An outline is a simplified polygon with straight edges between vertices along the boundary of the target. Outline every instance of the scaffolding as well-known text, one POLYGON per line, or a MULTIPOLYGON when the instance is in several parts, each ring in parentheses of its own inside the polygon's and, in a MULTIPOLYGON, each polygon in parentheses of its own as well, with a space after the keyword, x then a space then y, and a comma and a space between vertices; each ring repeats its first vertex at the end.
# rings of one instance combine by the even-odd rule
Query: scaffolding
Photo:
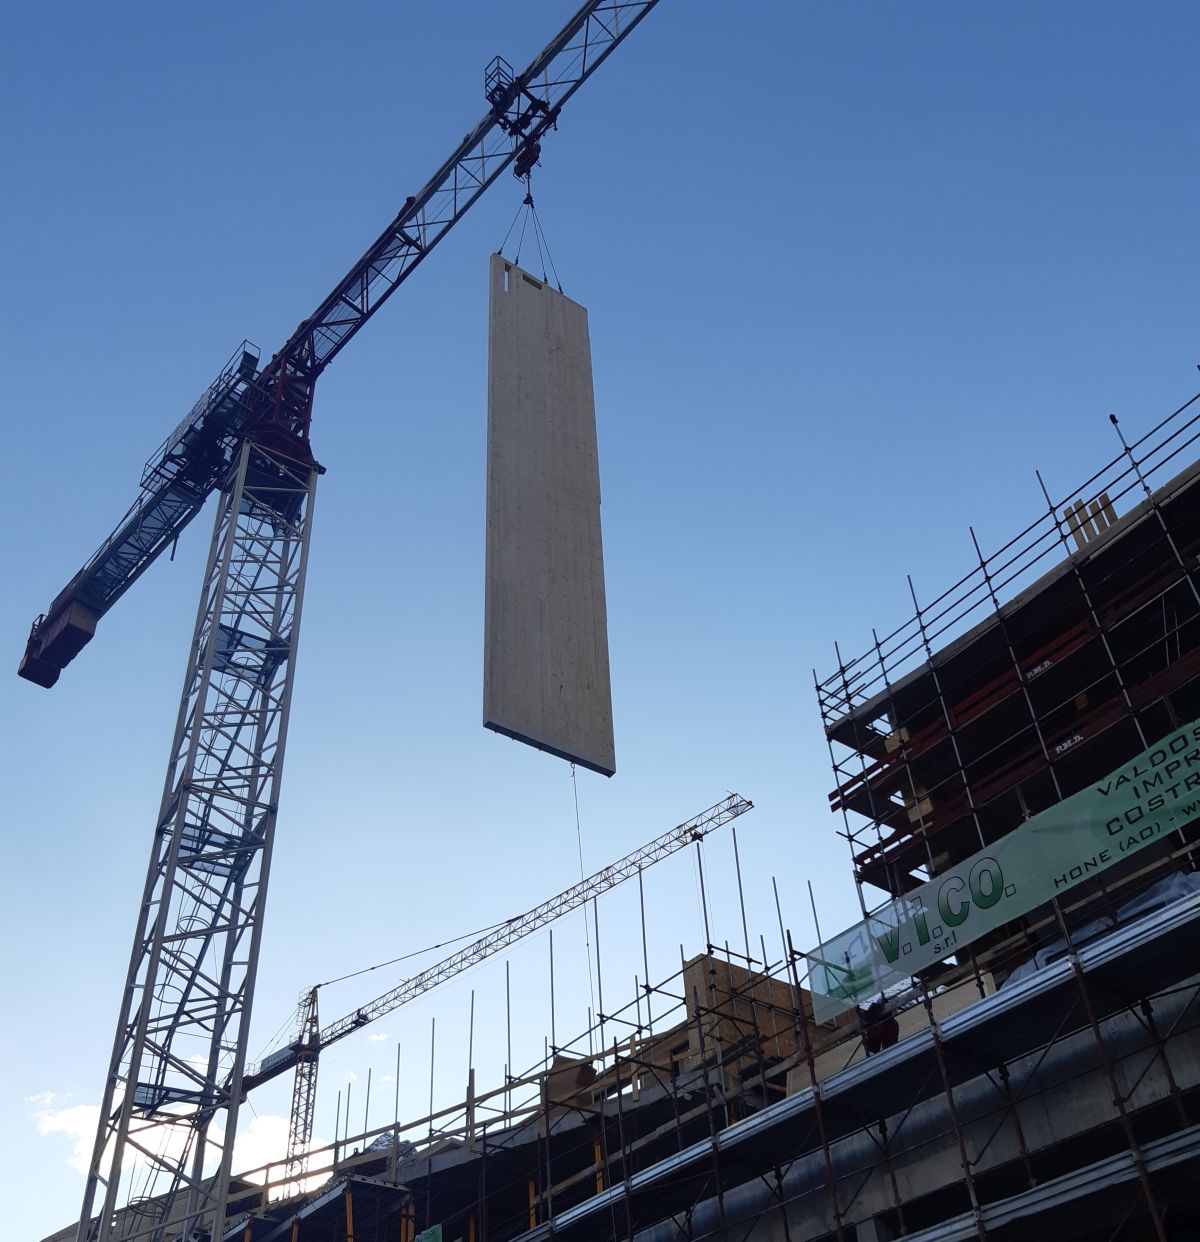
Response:
POLYGON ((752 959, 722 944, 684 961, 669 978, 650 986, 637 981, 635 996, 521 1074, 478 1094, 470 1067, 463 1100, 424 1116, 352 1134, 311 1152, 308 1179, 301 1187, 283 1159, 241 1175, 222 1239, 232 1242, 522 1242, 731 1238, 825 1239, 1005 1237, 1056 1221, 1056 1237, 1167 1238, 1190 1220, 1191 1184, 1200 1168, 1200 1127, 1191 1123, 1200 1093, 1200 892, 1006 987, 967 967, 933 985, 918 982, 896 1007, 898 1039, 883 1049, 855 1015, 837 1024, 816 1024, 801 981, 806 961, 781 923, 770 961, 761 936, 752 959))
POLYGON ((636 976, 631 999, 606 1004, 606 977, 597 954, 598 1013, 582 1032, 501 1081, 479 1090, 471 1053, 460 1099, 434 1108, 431 1044, 429 1113, 352 1133, 348 1120, 332 1142, 311 1151, 303 1175, 284 1156, 232 1179, 226 1223, 212 1237, 228 1242, 578 1242, 738 1239, 787 1242, 833 1239, 1028 1239, 1031 1221, 1063 1238, 1168 1239, 1189 1224, 1200 1152, 1200 889, 1194 887, 1161 908, 1084 945, 1074 941, 1069 907, 1052 910, 1068 951, 1019 978, 1011 968, 1027 949, 1014 942, 989 972, 976 959, 949 967, 935 979, 914 979, 881 1026, 852 1011, 829 1023, 816 1023, 804 979, 809 957, 796 949, 777 898, 771 935, 752 938, 743 903, 740 948, 710 943, 655 984, 636 976))
MULTIPOLYGON (((1179 469, 1200 435, 1200 394, 1130 445, 1112 417, 1122 451, 1063 499, 1054 500, 1038 474, 1046 510, 998 551, 986 556, 971 530, 978 565, 929 604, 914 604, 912 616, 853 660, 838 657, 837 671, 815 683, 836 783, 829 802, 842 816, 864 914, 873 913, 871 889, 896 899, 1088 784, 1200 713, 1200 461, 1179 469)), ((1093 888, 1114 901, 1123 877, 1115 872, 1093 888)), ((1196 833, 1189 829, 1174 844, 1188 855, 1196 833)))
MULTIPOLYGON (((470 1063, 461 1100, 434 1108, 432 1039, 428 1114, 349 1134, 310 1152, 304 1175, 284 1157, 237 1177, 222 1242, 663 1242, 736 1239, 740 1242, 951 1242, 956 1239, 1184 1239, 1200 1228, 1195 1189, 1200 1167, 1200 882, 1195 863, 1195 825, 1189 826, 899 986, 882 1004, 818 1023, 805 982, 814 959, 796 948, 776 892, 772 934, 751 939, 735 830, 732 836, 741 933, 737 947, 712 941, 700 844, 698 874, 706 945, 652 984, 642 899, 640 972, 626 1004, 608 1007, 595 921, 597 1015, 575 1039, 557 1042, 551 948, 551 1029, 541 1058, 480 1092, 470 1063)), ((817 686, 860 898, 874 887, 895 899, 1095 779, 1200 712, 1200 462, 1178 466, 1200 435, 1200 396, 1179 409, 1084 483, 997 552, 912 618, 817 686)))

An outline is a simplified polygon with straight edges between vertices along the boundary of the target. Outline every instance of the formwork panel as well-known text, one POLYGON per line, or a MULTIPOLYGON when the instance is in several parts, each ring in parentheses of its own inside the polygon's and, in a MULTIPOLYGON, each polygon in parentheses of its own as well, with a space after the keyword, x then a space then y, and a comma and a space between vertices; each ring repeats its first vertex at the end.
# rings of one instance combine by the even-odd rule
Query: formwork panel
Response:
POLYGON ((587 310, 497 254, 490 266, 487 506, 485 606, 484 725, 489 728, 609 776, 615 768, 600 509, 600 487, 587 310))

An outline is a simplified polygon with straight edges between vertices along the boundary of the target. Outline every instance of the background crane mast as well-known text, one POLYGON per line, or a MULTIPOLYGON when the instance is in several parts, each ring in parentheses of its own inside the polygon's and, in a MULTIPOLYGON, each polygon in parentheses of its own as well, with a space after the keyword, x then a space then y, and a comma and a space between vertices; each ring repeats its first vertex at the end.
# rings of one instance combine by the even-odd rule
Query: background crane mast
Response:
POLYGON ((188 1242, 208 1237, 224 1216, 286 741, 318 466, 308 445, 314 389, 322 371, 506 167, 526 176, 562 106, 655 5, 658 0, 589 0, 519 76, 499 57, 488 66, 484 90, 490 109, 317 308, 260 370, 258 351, 245 342, 144 468, 137 497, 115 530, 34 623, 19 670, 22 677, 48 688, 92 636, 99 620, 176 538, 215 491, 220 498, 104 1092, 77 1235, 81 1242, 114 1238, 123 1180, 137 1164, 145 1172, 140 1193, 131 1194, 120 1237, 164 1239, 167 1229, 188 1242))

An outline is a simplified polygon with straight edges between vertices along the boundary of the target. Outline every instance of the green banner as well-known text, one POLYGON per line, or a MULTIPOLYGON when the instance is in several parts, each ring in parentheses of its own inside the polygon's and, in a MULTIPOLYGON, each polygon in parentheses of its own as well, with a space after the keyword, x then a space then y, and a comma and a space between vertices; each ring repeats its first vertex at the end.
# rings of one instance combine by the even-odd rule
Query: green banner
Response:
POLYGON ((1104 778, 1024 822, 1011 833, 825 943, 810 954, 810 984, 816 1020, 826 1021, 955 953, 997 927, 1051 900, 1091 875, 1099 873, 1200 815, 1200 720, 1176 730, 1104 778))

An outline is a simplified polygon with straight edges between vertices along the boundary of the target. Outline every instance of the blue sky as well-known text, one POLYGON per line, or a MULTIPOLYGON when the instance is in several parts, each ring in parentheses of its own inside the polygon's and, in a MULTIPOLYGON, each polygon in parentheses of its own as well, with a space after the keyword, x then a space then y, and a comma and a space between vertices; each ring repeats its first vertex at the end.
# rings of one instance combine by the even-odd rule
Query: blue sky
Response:
MULTIPOLYGON (((1039 511, 1035 466, 1061 491, 1114 455, 1108 412, 1137 434, 1196 391, 1197 149, 1194 66, 1200 16, 1194 3, 811 4, 666 0, 566 109, 533 186, 565 292, 589 307, 599 420, 618 775, 578 774, 585 864, 591 871, 736 789, 758 804, 739 829, 751 933, 772 931, 771 875, 798 941, 814 940, 804 882, 813 881, 827 933, 858 907, 826 795, 831 784, 810 674, 908 614, 906 572, 931 596, 971 566, 970 523, 994 547, 1039 511)), ((14 669, 30 622, 99 543, 132 498, 141 466, 244 335, 271 353, 483 113, 482 69, 496 52, 524 65, 574 7, 563 3, 323 6, 267 0, 258 5, 9 5, 2 30, 3 394, 7 435, 0 490, 9 547, 0 631, 14 669)), ((579 875, 569 769, 480 728, 487 262, 520 203, 521 187, 505 178, 321 379, 313 441, 324 465, 252 1047, 259 1052, 307 985, 521 912, 579 875)), ((39 1237, 73 1218, 83 1181, 68 1161, 101 1087, 212 519, 207 512, 104 622, 96 640, 49 693, 9 677, 0 690, 6 988, 0 1160, 27 1195, 9 1207, 13 1236, 39 1237)), ((500 1081, 504 967, 497 963, 337 1048, 323 1064, 316 1130, 330 1135, 339 1084, 390 1074, 401 1043, 401 1112, 424 1111, 430 1016, 438 1015, 438 1096, 462 1095, 470 988, 477 988, 475 1058, 480 1084, 500 1081)), ((646 876, 654 975, 703 946, 693 863, 682 856, 646 876)), ((533 1062, 549 1027, 544 936, 512 955, 517 1062, 533 1062)), ((630 994, 641 957, 624 891, 600 906, 606 994, 630 994)), ((556 933, 558 1029, 582 1027, 588 999, 579 921, 556 933)), ((728 837, 707 847, 715 939, 740 936, 728 837)), ((389 987, 394 970, 343 984, 322 1001, 330 1018, 389 987)), ((281 1087, 246 1114, 263 1138, 288 1105, 281 1087)))

